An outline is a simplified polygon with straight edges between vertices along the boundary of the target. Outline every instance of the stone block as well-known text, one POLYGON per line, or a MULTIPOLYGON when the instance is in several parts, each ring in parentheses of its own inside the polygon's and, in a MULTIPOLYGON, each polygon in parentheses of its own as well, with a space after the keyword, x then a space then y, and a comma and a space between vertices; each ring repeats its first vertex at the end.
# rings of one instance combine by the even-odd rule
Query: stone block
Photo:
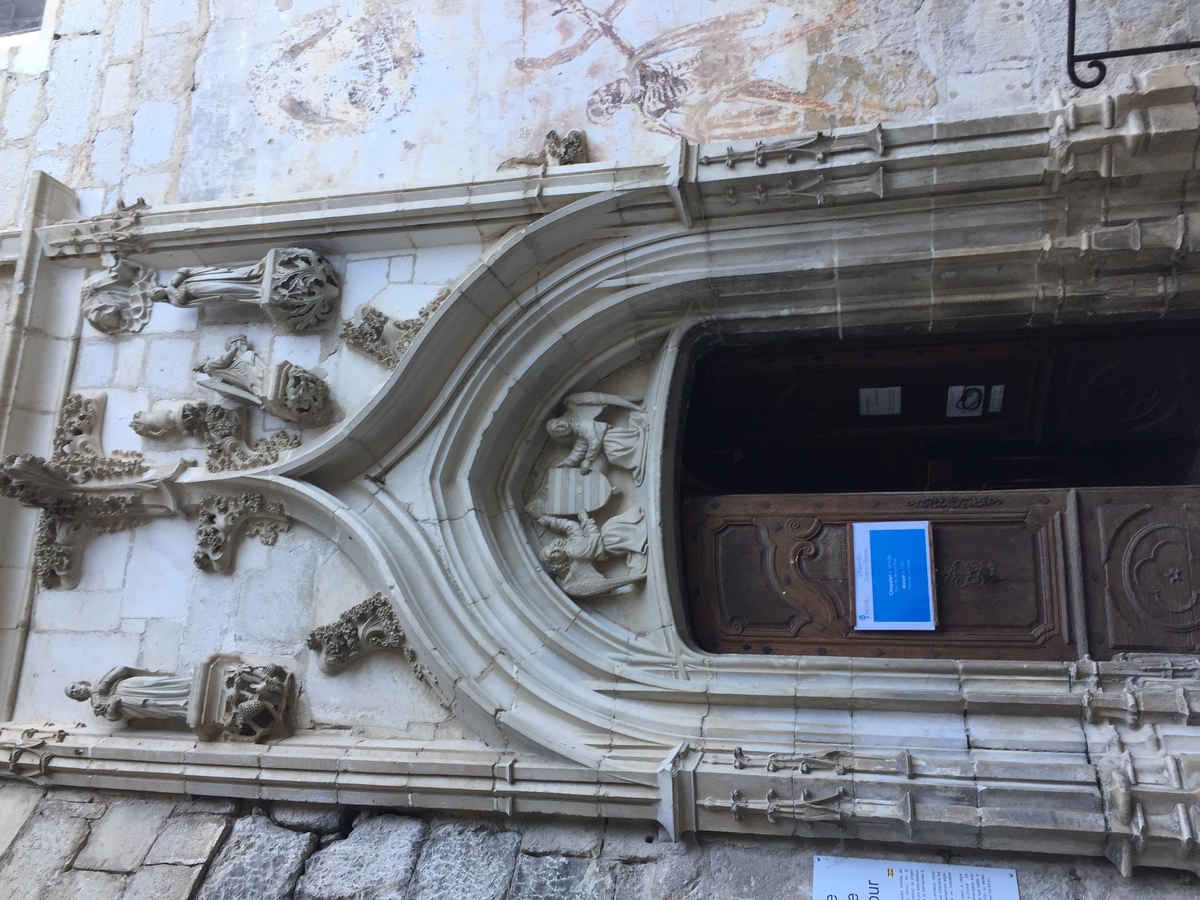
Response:
POLYGON ((174 811, 176 816, 181 816, 190 814, 203 813, 217 815, 233 815, 238 813, 240 805, 238 800, 216 797, 193 797, 178 803, 174 811))
POLYGON ((6 857, 0 864, 0 900, 28 900, 38 895, 42 887, 67 868, 88 835, 88 823, 86 819, 71 816, 69 810, 70 804, 54 804, 43 801, 12 844, 6 857))
POLYGON ((189 900, 204 870, 202 866, 148 865, 141 868, 131 877, 121 900, 189 900))
POLYGON ((590 857, 599 855, 604 836, 603 823, 546 820, 530 822, 521 828, 521 853, 537 856, 557 856, 590 857))
POLYGON ((311 857, 297 885, 295 897, 299 900, 338 900, 357 897, 390 898, 403 899, 429 832, 428 826, 421 820, 390 815, 361 818, 347 839, 331 843, 311 857))
POLYGON ((298 833, 276 825, 263 815, 256 814, 236 820, 229 838, 213 865, 197 896, 197 900, 240 900, 252 897, 258 900, 282 900, 291 896, 305 863, 317 843, 316 835, 298 833))
POLYGON ((133 117, 133 132, 129 152, 130 164, 138 166, 150 166, 164 163, 170 160, 178 111, 176 104, 157 100, 149 100, 142 103, 133 117))
POLYGON ((31 785, 12 783, 0 786, 0 857, 2 857, 33 813, 44 791, 31 785))
POLYGON ((433 830, 429 843, 422 855, 410 888, 411 900, 499 900, 505 896, 512 878, 520 839, 517 833, 497 831, 483 824, 453 822, 440 825, 433 830))
POLYGON ((46 898, 78 898, 78 900, 120 900, 123 896, 129 875, 95 871, 69 870, 57 876, 49 882, 39 896, 46 898))
POLYGON ((174 800, 146 800, 114 800, 103 817, 94 822, 87 842, 72 866, 79 869, 129 873, 137 869, 154 843, 174 806, 174 800))
POLYGON ((276 823, 294 830, 311 831, 323 836, 341 832, 346 816, 345 810, 339 807, 284 801, 279 801, 272 804, 270 816, 276 823))
POLYGON ((169 820, 144 860, 147 865, 159 864, 200 865, 209 861, 227 832, 229 825, 223 817, 211 815, 186 815, 169 820))
POLYGON ((612 900, 616 886, 615 869, 622 864, 604 860, 559 856, 531 856, 523 854, 518 858, 511 888, 508 895, 509 900, 612 900))
POLYGON ((648 822, 642 824, 612 821, 607 826, 604 833, 602 855, 607 858, 612 858, 628 862, 643 862, 656 859, 662 855, 682 852, 682 845, 672 842, 659 827, 656 823, 648 822))

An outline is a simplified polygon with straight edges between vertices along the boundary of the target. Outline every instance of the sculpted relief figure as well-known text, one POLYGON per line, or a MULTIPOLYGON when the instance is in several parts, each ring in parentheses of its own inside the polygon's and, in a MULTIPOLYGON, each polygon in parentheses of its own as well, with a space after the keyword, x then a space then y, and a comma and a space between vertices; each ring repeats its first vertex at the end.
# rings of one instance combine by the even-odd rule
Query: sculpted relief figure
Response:
POLYGON ((328 408, 329 388, 317 374, 285 361, 272 366, 256 351, 250 347, 246 335, 238 335, 227 341, 224 354, 206 359, 194 369, 207 377, 200 380, 201 385, 232 398, 261 407, 267 412, 289 421, 317 424, 324 416, 328 408))
POLYGON ((550 436, 560 443, 570 446, 572 452, 555 467, 576 467, 586 475, 599 455, 603 454, 608 464, 628 470, 637 485, 642 484, 648 422, 644 409, 637 399, 591 391, 572 394, 564 398, 565 410, 563 415, 549 420, 545 428, 550 436), (614 425, 599 419, 611 407, 629 410, 626 425, 614 425))
POLYGON ((193 681, 192 674, 182 675, 156 673, 124 666, 119 666, 112 669, 94 684, 87 681, 74 682, 66 690, 67 695, 78 702, 89 701, 96 715, 113 722, 134 719, 176 719, 186 722, 193 681))
POLYGON ((550 541, 542 550, 541 560, 567 594, 578 597, 609 593, 621 587, 641 581, 645 578, 647 541, 643 510, 639 507, 611 517, 599 525, 584 511, 580 511, 576 520, 542 514, 536 517, 539 524, 564 536, 550 541), (624 558, 628 574, 608 578, 596 568, 595 563, 618 557, 624 558))
POLYGON ((330 263, 314 251, 302 248, 273 249, 258 263, 238 268, 215 267, 181 267, 167 284, 158 284, 154 272, 114 253, 104 256, 106 270, 85 282, 82 298, 88 321, 99 330, 109 334, 140 331, 149 319, 152 303, 159 302, 192 309, 242 303, 259 307, 277 324, 296 333, 329 320, 340 291, 340 280, 330 263))

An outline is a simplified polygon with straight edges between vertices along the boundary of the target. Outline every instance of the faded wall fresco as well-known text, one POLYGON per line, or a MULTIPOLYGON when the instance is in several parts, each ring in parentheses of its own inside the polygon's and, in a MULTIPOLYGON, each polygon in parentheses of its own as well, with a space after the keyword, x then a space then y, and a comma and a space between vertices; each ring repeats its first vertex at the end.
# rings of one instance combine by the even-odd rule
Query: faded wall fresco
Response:
MULTIPOLYGON (((151 203, 278 195, 307 190, 359 190, 415 183, 467 181, 493 172, 503 161, 536 155, 547 130, 585 129, 592 160, 646 161, 674 153, 679 139, 718 141, 818 129, 841 124, 940 118, 1039 103, 1055 89, 1074 93, 1065 76, 1065 3, 1030 0, 659 0, 655 4, 616 0, 268 0, 60 0, 40 41, 0 50, 0 153, 0 224, 17 220, 29 168, 40 168, 81 191, 88 213, 114 208, 117 200, 143 196, 151 203)), ((1080 50, 1147 44, 1200 36, 1200 4, 1190 0, 1081 0, 1080 50)), ((1179 54, 1114 62, 1106 87, 1126 73, 1190 59, 1179 54)))

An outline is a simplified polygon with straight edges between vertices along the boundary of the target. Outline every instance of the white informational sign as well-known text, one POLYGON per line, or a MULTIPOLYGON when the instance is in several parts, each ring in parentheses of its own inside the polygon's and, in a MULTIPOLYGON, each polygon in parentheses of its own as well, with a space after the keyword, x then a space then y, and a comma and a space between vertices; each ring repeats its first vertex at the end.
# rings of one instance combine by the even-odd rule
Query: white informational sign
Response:
POLYGON ((854 613, 856 630, 935 630, 936 612, 933 572, 931 523, 927 521, 852 523, 854 613))
POLYGON ((861 416, 892 415, 899 415, 901 411, 901 386, 888 387, 859 388, 859 411, 861 416))
POLYGON ((947 394, 946 417, 974 417, 983 415, 986 386, 982 385, 957 385, 948 387, 947 394))
POLYGON ((1016 872, 1012 869, 816 856, 814 860, 813 900, 1020 900, 1016 872))
POLYGON ((997 413, 1002 411, 1005 388, 1004 384, 991 386, 989 396, 988 413, 997 413))

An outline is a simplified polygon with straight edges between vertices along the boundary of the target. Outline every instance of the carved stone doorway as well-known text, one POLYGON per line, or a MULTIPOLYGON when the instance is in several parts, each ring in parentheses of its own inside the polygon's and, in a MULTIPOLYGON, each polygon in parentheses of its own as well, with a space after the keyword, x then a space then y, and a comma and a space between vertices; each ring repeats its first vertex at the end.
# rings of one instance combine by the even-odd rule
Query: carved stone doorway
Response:
POLYGON ((1200 415, 1200 328, 1191 322, 1107 329, 1085 328, 903 340, 726 341, 696 348, 681 447, 680 489, 686 594, 693 637, 701 648, 715 652, 927 658, 1070 659, 1135 651, 1194 652, 1200 644, 1200 476, 1196 464, 1200 415), (852 522, 931 520, 939 624, 934 632, 855 632, 849 541, 852 522))

